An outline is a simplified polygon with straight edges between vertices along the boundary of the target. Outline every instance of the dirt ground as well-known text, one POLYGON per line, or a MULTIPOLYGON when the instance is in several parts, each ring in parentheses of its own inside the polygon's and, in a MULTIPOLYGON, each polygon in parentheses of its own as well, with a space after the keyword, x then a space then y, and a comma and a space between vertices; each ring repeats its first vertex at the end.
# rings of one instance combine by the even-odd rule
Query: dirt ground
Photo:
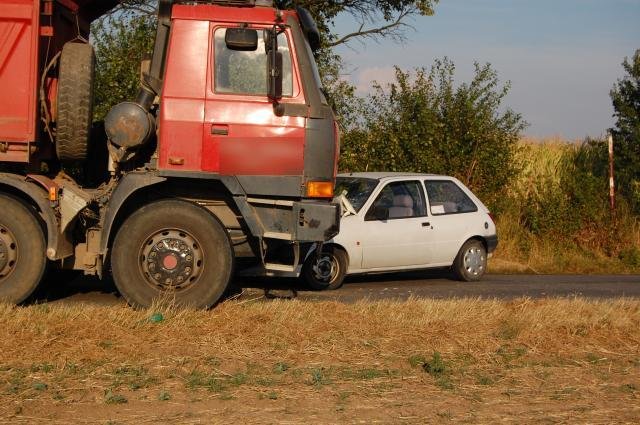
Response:
POLYGON ((173 423, 497 423, 640 423, 640 300, 630 299, 591 301, 578 298, 534 300, 525 298, 507 302, 480 299, 384 301, 352 303, 286 301, 263 302, 229 301, 208 312, 178 310, 161 305, 142 312, 119 306, 64 305, 0 306, 0 423, 100 423, 104 424, 173 423))

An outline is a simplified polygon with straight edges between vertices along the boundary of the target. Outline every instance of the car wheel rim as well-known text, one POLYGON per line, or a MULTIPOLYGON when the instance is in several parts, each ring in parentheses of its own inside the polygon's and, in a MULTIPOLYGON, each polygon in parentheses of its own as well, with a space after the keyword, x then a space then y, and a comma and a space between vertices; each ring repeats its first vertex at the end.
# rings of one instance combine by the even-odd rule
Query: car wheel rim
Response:
POLYGON ((12 233, 4 226, 0 225, 0 282, 7 278, 13 271, 17 262, 18 254, 18 245, 16 240, 12 233))
POLYGON ((339 266, 334 256, 327 254, 323 254, 316 262, 314 266, 313 265, 314 276, 317 280, 328 283, 334 282, 339 270, 339 266))
POLYGON ((155 289, 177 291, 186 289, 195 283, 201 273, 204 266, 204 258, 200 243, 190 234, 184 230, 174 229, 166 229, 153 234, 146 239, 140 251, 139 267, 147 282, 155 289))
POLYGON ((484 252, 481 248, 475 247, 470 247, 464 254, 463 261, 464 269, 468 274, 473 276, 477 276, 483 273, 485 266, 485 256, 484 252))

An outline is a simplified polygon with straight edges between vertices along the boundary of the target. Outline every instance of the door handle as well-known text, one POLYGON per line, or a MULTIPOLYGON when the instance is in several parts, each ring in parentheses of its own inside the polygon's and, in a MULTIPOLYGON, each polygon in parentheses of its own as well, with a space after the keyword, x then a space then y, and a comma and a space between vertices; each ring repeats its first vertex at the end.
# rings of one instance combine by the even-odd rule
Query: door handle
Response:
POLYGON ((431 222, 423 222, 422 225, 422 227, 430 227, 431 229, 433 228, 430 223, 431 222))
POLYGON ((228 135, 229 130, 228 125, 214 124, 211 127, 211 134, 214 135, 224 136, 228 135))

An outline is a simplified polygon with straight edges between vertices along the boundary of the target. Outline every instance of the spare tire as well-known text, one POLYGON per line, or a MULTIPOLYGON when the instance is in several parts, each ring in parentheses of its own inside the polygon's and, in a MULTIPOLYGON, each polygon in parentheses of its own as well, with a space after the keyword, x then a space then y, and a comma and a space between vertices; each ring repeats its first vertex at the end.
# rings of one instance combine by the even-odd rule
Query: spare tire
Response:
POLYGON ((69 42, 64 45, 60 59, 57 100, 56 137, 56 151, 59 159, 64 162, 85 160, 87 156, 89 139, 93 110, 93 96, 95 69, 95 54, 91 44, 69 42))

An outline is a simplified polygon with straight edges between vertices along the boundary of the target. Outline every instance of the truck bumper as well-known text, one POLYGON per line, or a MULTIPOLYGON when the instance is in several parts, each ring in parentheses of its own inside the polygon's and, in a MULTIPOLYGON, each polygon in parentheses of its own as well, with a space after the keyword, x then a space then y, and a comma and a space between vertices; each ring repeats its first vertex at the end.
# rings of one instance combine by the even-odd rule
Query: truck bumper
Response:
POLYGON ((301 242, 307 242, 326 241, 338 234, 340 221, 340 207, 336 204, 332 204, 316 202, 294 202, 292 211, 295 222, 295 232, 292 239, 301 242))

